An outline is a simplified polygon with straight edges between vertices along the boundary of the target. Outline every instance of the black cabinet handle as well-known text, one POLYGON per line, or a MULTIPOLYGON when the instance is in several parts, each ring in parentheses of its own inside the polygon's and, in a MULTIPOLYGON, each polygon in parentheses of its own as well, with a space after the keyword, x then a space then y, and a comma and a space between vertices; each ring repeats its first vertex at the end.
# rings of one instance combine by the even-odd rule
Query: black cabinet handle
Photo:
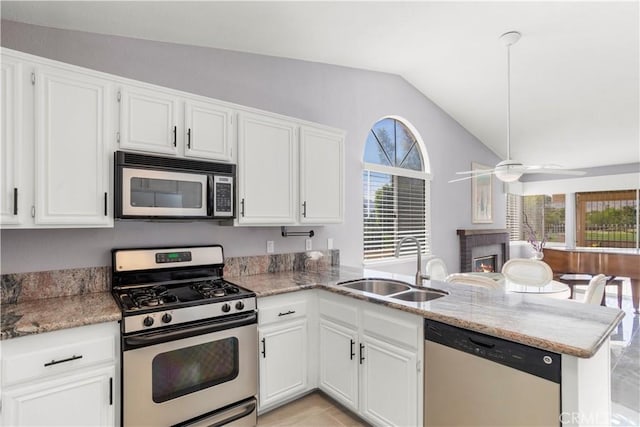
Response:
POLYGON ((360 344, 359 348, 360 350, 360 364, 362 364, 365 359, 364 354, 364 344, 360 344))
POLYGON ((108 194, 106 191, 104 194, 104 216, 108 216, 108 194))
POLYGON ((350 360, 354 360, 353 359, 355 356, 354 348, 355 342, 352 338, 350 341, 350 360))
POLYGON ((296 312, 294 311, 289 310, 289 311, 282 313, 281 311, 278 315, 279 317, 282 316, 291 315, 289 314, 293 314, 296 312))
POLYGON ((241 199, 241 216, 244 217, 245 215, 245 199, 243 199, 245 198, 241 199))
POLYGON ((53 360, 50 362, 44 364, 45 367, 67 362, 80 359, 84 357, 81 355, 78 356, 74 355, 72 357, 60 360, 53 360))
POLYGON ((187 132, 187 148, 190 149, 191 147, 191 129, 189 128, 187 132))
POLYGON ((266 340, 264 337, 261 341, 263 346, 263 348, 262 352, 263 358, 266 358, 266 340))
POLYGON ((17 215, 18 213, 18 188, 14 188, 13 197, 13 215, 17 215))
POLYGON ((174 126, 173 131, 173 144, 175 148, 177 145, 177 126, 174 126))
POLYGON ((303 211, 302 216, 306 218, 306 211, 307 203, 305 200, 302 205, 303 207, 303 211))
POLYGON ((110 377, 109 382, 109 405, 112 406, 113 404, 113 377, 110 377))

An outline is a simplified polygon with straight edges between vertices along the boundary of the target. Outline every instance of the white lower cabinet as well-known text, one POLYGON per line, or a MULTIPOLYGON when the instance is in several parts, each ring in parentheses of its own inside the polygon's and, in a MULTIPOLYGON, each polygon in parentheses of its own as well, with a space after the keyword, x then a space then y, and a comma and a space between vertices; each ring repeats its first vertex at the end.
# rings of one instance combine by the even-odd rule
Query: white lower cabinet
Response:
POLYGON ((384 425, 413 426, 422 424, 422 379, 423 319, 418 316, 322 291, 318 299, 319 331, 319 388, 374 425, 384 425))
POLYGON ((115 426, 120 417, 116 417, 119 399, 119 377, 116 373, 118 348, 117 339, 119 333, 118 324, 114 322, 69 329, 12 339, 2 342, 2 389, 1 424, 7 426, 115 426))
POLYGON ((267 410, 293 399, 316 387, 315 383, 312 379, 314 374, 311 349, 314 334, 310 327, 313 322, 313 303, 315 295, 313 292, 299 292, 295 293, 262 298, 258 298, 259 322, 258 326, 259 338, 259 411, 267 410))
POLYGON ((114 425, 113 395, 113 382, 116 375, 114 366, 85 371, 78 374, 65 376, 51 380, 44 380, 30 385, 15 387, 3 393, 3 426, 109 426, 114 425))

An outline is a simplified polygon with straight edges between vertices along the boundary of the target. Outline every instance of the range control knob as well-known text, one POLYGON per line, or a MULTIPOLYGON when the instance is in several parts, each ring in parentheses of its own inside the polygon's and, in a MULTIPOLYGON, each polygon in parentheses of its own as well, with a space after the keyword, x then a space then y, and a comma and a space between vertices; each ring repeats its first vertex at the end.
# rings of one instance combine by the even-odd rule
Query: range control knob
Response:
POLYGON ((167 313, 164 313, 161 319, 163 323, 167 323, 171 322, 172 318, 171 314, 167 313))
POLYGON ((226 313, 230 311, 231 310, 231 306, 229 304, 225 303, 222 307, 222 311, 226 313))
POLYGON ((238 301, 235 305, 235 307, 237 310, 241 310, 244 309, 245 306, 243 302, 242 301, 238 301))
POLYGON ((154 320, 152 317, 148 316, 144 318, 143 322, 144 326, 149 327, 153 325, 154 321, 154 320))

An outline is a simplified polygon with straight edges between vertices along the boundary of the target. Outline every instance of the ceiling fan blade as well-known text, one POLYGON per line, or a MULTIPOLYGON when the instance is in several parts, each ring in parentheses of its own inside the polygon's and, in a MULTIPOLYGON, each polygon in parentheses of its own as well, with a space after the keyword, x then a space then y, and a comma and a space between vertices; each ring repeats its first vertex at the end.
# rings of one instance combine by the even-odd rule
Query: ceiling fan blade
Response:
POLYGON ((465 171, 460 171, 455 173, 458 174, 473 174, 477 175, 479 174, 483 174, 487 172, 491 172, 491 173, 495 170, 493 169, 475 169, 477 170, 465 171))
POLYGON ((488 176, 492 175, 496 171, 492 170, 482 170, 480 171, 473 171, 476 172, 484 172, 482 173, 476 173, 476 174, 460 178, 448 181, 448 183, 452 183, 471 179, 483 176, 488 176))
POLYGON ((586 172, 577 170, 563 169, 555 165, 534 165, 530 166, 526 166, 524 173, 531 174, 549 174, 566 175, 581 176, 586 174, 586 172))

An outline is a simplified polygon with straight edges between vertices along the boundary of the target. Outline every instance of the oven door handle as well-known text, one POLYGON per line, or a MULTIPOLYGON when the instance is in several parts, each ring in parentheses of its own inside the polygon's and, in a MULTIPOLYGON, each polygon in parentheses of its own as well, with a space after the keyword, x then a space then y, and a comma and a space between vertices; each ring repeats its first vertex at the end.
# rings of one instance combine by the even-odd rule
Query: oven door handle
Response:
POLYGON ((257 315, 255 312, 248 315, 233 319, 225 319, 207 323, 203 325, 185 327, 175 331, 163 331, 137 336, 124 337, 124 341, 123 350, 130 350, 168 342, 192 337, 220 331, 228 329, 257 323, 257 315))

